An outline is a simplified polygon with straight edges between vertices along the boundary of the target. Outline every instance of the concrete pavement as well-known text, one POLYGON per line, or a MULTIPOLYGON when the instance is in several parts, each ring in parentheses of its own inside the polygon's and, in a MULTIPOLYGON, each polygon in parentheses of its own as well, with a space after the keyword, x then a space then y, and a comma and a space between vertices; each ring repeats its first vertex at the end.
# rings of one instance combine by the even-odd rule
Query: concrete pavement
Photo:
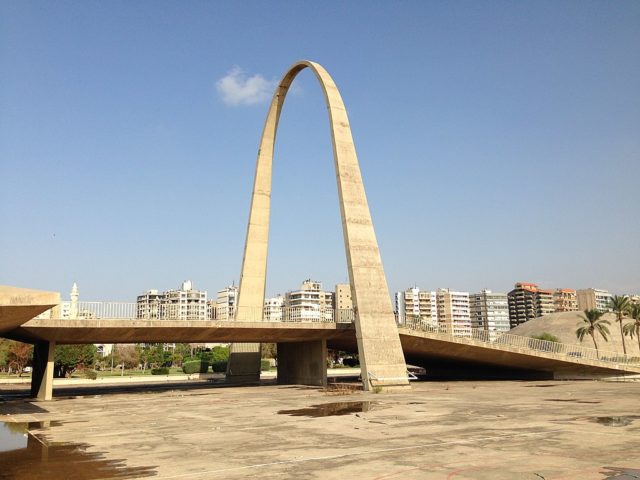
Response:
MULTIPOLYGON (((0 420, 12 422, 51 422, 47 428, 34 427, 31 432, 46 444, 53 442, 82 442, 88 445, 86 451, 106 459, 121 460, 124 467, 163 479, 238 478, 379 479, 501 479, 592 480, 636 478, 623 475, 624 471, 640 473, 640 383, 615 383, 588 381, 507 381, 499 382, 414 382, 412 391, 382 394, 360 391, 347 395, 335 395, 314 387, 275 386, 211 388, 206 386, 165 389, 142 392, 101 390, 97 397, 84 388, 81 398, 57 398, 44 404, 13 398, 0 402, 0 420)), ((0 452, 0 466, 11 466, 10 457, 0 452)))

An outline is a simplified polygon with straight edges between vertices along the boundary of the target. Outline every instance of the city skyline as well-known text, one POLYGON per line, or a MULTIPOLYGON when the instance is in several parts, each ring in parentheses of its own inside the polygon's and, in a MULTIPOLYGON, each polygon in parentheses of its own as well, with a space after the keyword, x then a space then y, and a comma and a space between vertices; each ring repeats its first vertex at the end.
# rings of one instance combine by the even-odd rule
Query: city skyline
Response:
MULTIPOLYGON (((552 288, 601 288, 620 294, 640 293, 640 227, 636 221, 640 195, 634 184, 640 172, 640 101, 634 88, 640 83, 640 60, 628 46, 640 43, 640 7, 637 3, 538 5, 491 2, 480 7, 419 4, 330 6, 320 11, 307 5, 276 15, 265 5, 197 5, 185 10, 163 3, 162 8, 100 7, 100 20, 92 6, 20 2, 0 5, 2 66, 7 73, 0 91, 0 172, 5 180, 0 198, 4 234, 0 240, 0 283, 65 292, 75 280, 86 299, 120 300, 149 288, 168 289, 187 278, 210 292, 239 279, 257 143, 274 83, 297 58, 317 59, 330 70, 342 92, 349 113, 390 293, 412 284, 476 292, 485 288, 505 292, 521 280, 552 288), (321 33, 329 21, 340 40, 328 40, 321 33), (306 24, 308 32, 290 31, 284 26, 306 24)), ((284 110, 275 161, 268 296, 285 291, 291 281, 312 276, 329 285, 348 282, 325 111, 319 90, 308 73, 302 73, 284 110)))

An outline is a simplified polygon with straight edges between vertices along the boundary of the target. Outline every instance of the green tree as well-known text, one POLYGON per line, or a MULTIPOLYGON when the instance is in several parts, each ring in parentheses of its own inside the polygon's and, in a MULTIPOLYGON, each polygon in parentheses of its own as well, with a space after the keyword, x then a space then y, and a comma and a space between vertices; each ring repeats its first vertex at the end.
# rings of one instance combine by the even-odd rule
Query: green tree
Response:
POLYGON ((603 337, 605 341, 608 341, 609 330, 607 326, 611 323, 608 320, 602 319, 603 312, 594 309, 592 310, 586 310, 581 314, 582 322, 578 324, 579 328, 576 331, 577 338, 582 342, 584 338, 587 334, 591 336, 599 359, 598 347, 595 336, 596 331, 603 337))
POLYGON ((270 358, 274 359, 277 358, 277 344, 275 343, 262 343, 261 346, 261 358, 270 358))
POLYGON ((9 352, 12 342, 12 341, 5 339, 0 338, 0 371, 4 371, 8 368, 9 358, 9 352))
POLYGON ((183 343, 176 344, 171 356, 172 365, 177 366, 182 366, 184 360, 190 356, 191 352, 191 348, 189 344, 183 343))
POLYGON ((628 323, 624 326, 624 333, 632 338, 635 336, 637 337, 639 351, 640 349, 640 303, 636 303, 631 305, 630 312, 629 312, 633 321, 628 323))
POLYGON ((88 344, 82 345, 56 345, 54 355, 54 370, 57 377, 66 377, 71 375, 78 369, 82 369, 94 366, 97 350, 96 345, 88 344))
POLYGON ((32 360, 33 354, 33 345, 13 341, 8 351, 8 366, 17 372, 20 377, 24 369, 32 360))
POLYGON ((620 330, 620 334, 622 339, 623 351, 626 355, 626 347, 622 322, 623 319, 630 309, 631 305, 629 298, 626 296, 613 295, 610 300, 609 306, 616 315, 617 322, 619 323, 620 330))

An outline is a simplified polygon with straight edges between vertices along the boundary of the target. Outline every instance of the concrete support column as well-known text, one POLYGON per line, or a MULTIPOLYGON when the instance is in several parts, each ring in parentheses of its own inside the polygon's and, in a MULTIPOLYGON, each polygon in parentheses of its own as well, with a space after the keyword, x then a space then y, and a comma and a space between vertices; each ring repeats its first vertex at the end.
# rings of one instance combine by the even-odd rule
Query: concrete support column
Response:
POLYGON ((277 379, 279 384, 295 384, 319 386, 327 386, 327 364, 326 366, 327 353, 326 340, 313 341, 289 343, 278 343, 277 348, 278 356, 277 379))
POLYGON ((226 383, 252 383, 259 382, 260 378, 261 344, 257 343, 233 343, 231 345, 229 358, 226 375, 226 383))
POLYGON ((54 368, 54 361, 55 341, 37 343, 34 345, 33 366, 31 388, 31 396, 41 400, 52 400, 54 368))

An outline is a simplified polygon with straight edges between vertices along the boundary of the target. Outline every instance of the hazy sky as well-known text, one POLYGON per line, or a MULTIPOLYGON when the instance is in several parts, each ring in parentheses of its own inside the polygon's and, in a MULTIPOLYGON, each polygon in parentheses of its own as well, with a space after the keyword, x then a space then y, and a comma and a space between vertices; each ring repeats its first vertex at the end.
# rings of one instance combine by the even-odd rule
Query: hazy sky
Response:
MULTIPOLYGON (((518 281, 538 282, 545 287, 602 287, 617 293, 640 293, 640 1, 433 2, 421 1, 357 2, 80 1, 35 2, 1 1, 0 7, 0 283, 67 292, 77 280, 82 300, 132 300, 144 290, 177 288, 186 278, 211 293, 239 278, 258 141, 274 85, 292 62, 305 57, 323 64, 337 82, 348 110, 369 202, 391 292, 409 287, 507 291, 518 281)), ((308 276, 323 282, 328 289, 347 278, 328 122, 321 89, 307 70, 298 76, 283 111, 276 148, 267 295, 294 289, 308 276)))

